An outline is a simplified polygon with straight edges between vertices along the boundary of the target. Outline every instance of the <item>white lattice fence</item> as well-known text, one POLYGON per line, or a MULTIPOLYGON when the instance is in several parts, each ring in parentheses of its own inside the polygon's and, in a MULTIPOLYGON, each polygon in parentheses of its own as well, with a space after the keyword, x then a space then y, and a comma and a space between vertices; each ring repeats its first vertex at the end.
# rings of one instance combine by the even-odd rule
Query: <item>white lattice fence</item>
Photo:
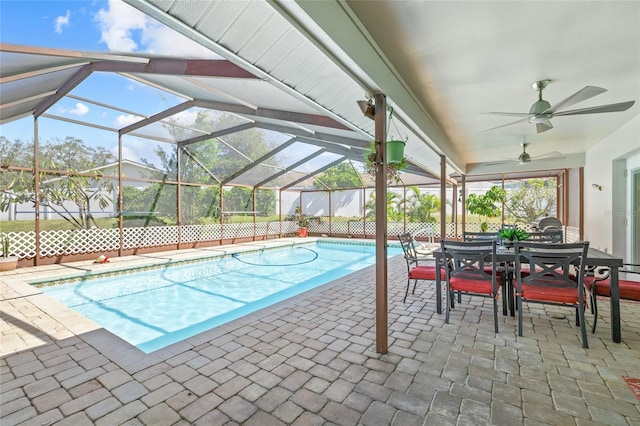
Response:
POLYGON ((276 236, 280 234, 280 227, 279 222, 256 222, 255 233, 256 236, 276 236))
POLYGON ((282 233, 285 234, 294 234, 297 232, 298 226, 296 222, 294 221, 285 221, 283 222, 282 223, 282 233))
POLYGON ((178 243, 178 226, 156 226, 152 227, 141 227, 123 228, 123 248, 125 249, 171 245, 178 243))
MULTIPOLYGON (((42 231, 40 241, 40 256, 52 256, 115 251, 119 249, 119 230, 115 228, 102 229, 42 231)), ((185 243, 203 241, 215 241, 226 239, 295 234, 299 225, 294 221, 264 223, 225 224, 186 225, 181 228, 181 241, 185 243)), ((143 247, 165 246, 178 244, 178 228, 173 226, 123 228, 123 249, 143 247)), ((347 222, 325 222, 311 222, 310 232, 321 234, 325 233, 375 236, 376 232, 376 222, 351 221, 347 222)), ((398 233, 409 232, 413 234, 419 239, 439 239, 440 224, 432 222, 412 223, 388 222, 388 236, 394 239, 398 233)), ((22 259, 35 257, 35 231, 0 233, 2 237, 7 236, 10 241, 10 254, 18 256, 22 259)), ((565 227, 565 241, 576 241, 579 237, 579 228, 565 227)), ((447 224, 446 238, 455 238, 455 224, 447 224)), ((479 224, 470 224, 465 228, 469 231, 479 231, 479 224)), ((490 231, 498 232, 500 224, 490 224, 490 231)), ((526 230, 530 229, 526 225, 522 225, 526 230)), ((462 229, 459 223, 458 230, 462 229)))
POLYGON ((9 240, 9 255, 13 256, 17 256, 22 259, 25 258, 32 258, 36 256, 35 245, 35 231, 30 231, 28 232, 12 232, 0 234, 2 238, 7 237, 9 240))
POLYGON ((40 255, 45 257, 49 256, 68 255, 86 253, 91 253, 117 250, 119 246, 119 238, 118 229, 108 228, 104 229, 59 230, 45 231, 40 232, 40 255))
POLYGON ((203 241, 211 241, 220 240, 222 235, 221 230, 221 225, 217 224, 206 224, 204 225, 186 225, 181 227, 181 238, 182 242, 189 243, 203 241))

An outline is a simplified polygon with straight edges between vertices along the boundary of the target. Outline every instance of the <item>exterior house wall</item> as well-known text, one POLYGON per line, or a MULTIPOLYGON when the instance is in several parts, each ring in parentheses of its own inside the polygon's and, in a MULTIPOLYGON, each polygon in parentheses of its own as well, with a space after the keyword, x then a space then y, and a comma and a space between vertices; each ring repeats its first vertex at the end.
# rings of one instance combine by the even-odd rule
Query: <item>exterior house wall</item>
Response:
MULTIPOLYGON (((148 182, 126 180, 126 178, 135 179, 140 179, 149 178, 154 169, 139 164, 123 161, 123 170, 125 178, 123 181, 123 186, 129 186, 142 189, 148 186, 148 182)), ((29 202, 17 204, 13 202, 7 211, 0 211, 0 220, 35 220, 34 204, 29 202)), ((116 210, 115 202, 108 202, 108 204, 103 210, 95 199, 90 202, 90 207, 94 217, 100 218, 105 217, 112 217, 116 215, 116 210)), ((116 176, 118 164, 116 163, 97 169, 105 176, 110 177, 117 188, 109 195, 113 201, 117 199, 117 191, 118 179, 111 176, 116 176)), ((58 219, 63 218, 49 207, 45 206, 41 206, 41 220, 58 219)), ((69 201, 64 203, 64 207, 71 212, 77 212, 78 208, 75 203, 69 201)), ((91 181, 89 188, 96 188, 99 183, 91 181)), ((54 180, 65 179, 63 176, 54 180)))

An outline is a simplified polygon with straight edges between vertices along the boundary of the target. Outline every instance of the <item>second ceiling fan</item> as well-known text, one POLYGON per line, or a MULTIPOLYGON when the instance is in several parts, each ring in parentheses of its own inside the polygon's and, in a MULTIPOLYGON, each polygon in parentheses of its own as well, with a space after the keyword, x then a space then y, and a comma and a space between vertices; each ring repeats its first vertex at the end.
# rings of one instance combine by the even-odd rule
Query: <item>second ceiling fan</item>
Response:
POLYGON ((555 160, 561 160, 567 158, 560 153, 556 151, 547 153, 539 156, 533 157, 526 151, 527 146, 529 146, 529 143, 522 143, 521 145, 523 150, 521 154, 517 158, 509 160, 484 163, 485 166, 490 166, 502 164, 506 164, 513 163, 518 165, 522 165, 532 162, 530 161, 544 160, 548 161, 555 160))
POLYGON ((536 124, 537 133, 541 133, 553 128, 550 119, 554 117, 562 116, 614 112, 626 111, 636 102, 630 101, 565 111, 560 111, 561 108, 565 108, 586 100, 602 93, 606 92, 606 89, 593 86, 587 86, 558 103, 552 106, 550 103, 542 98, 542 90, 549 84, 551 80, 541 80, 532 84, 533 89, 538 91, 538 100, 531 107, 529 113, 489 112, 484 114, 521 117, 524 118, 487 130, 492 130, 508 126, 526 121, 536 124))

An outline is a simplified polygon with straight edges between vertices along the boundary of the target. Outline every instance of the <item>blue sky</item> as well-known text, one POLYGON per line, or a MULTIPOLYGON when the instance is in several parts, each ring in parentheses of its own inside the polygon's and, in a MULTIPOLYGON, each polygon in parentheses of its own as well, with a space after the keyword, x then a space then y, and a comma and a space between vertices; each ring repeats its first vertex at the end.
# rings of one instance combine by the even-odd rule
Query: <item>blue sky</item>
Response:
POLYGON ((207 58, 211 58, 211 52, 192 42, 148 17, 120 0, 0 0, 0 37, 3 43, 30 45, 54 48, 103 52, 147 52, 159 54, 177 54, 176 43, 180 46, 179 52, 185 56, 207 58))
MULTIPOLYGON (((120 0, 0 0, 0 39, 1 43, 95 52, 126 53, 151 53, 161 55, 211 59, 216 57, 213 53, 143 14, 120 0)), ((94 74, 73 90, 72 94, 148 115, 156 113, 182 101, 176 96, 138 83, 118 75, 102 75, 94 74), (128 99, 126 105, 121 102, 122 98, 128 99)), ((120 128, 141 118, 129 114, 105 109, 73 99, 64 99, 49 110, 49 113, 111 127, 120 128)), ((42 119, 39 125, 39 134, 41 141, 70 136, 80 138, 90 145, 100 145, 115 152, 118 138, 111 133, 53 120, 42 119)), ((0 126, 0 134, 10 140, 20 139, 29 140, 33 138, 33 119, 29 117, 0 126)), ((137 140, 130 138, 130 144, 148 147, 155 144, 148 140, 137 140)), ((130 153, 130 159, 137 160, 148 155, 148 148, 146 152, 130 153)), ((188 120, 189 113, 183 117, 188 120)))

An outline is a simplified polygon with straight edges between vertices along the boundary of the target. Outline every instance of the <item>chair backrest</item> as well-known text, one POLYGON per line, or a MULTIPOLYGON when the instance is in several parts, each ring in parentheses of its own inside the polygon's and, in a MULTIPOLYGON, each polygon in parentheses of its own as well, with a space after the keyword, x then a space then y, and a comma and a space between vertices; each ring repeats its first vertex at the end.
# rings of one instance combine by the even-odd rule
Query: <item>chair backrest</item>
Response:
POLYGON ((412 263, 417 263, 417 259, 418 255, 415 247, 413 238, 410 233, 397 235, 403 250, 405 259, 409 267, 412 263))
POLYGON ((528 232, 528 240, 534 242, 557 243, 563 243, 563 231, 560 229, 548 229, 542 232, 528 232))
POLYGON ((441 240, 441 249, 446 262, 449 266, 446 269, 447 277, 457 277, 474 280, 493 280, 495 284, 496 276, 496 239, 480 239, 473 241, 463 241, 465 242, 441 240))
POLYGON ((546 228, 551 227, 554 229, 562 229, 562 222, 556 217, 546 217, 541 219, 538 223, 538 229, 543 232, 546 228))
POLYGON ((585 269, 585 260, 587 256, 589 241, 566 244, 551 244, 538 242, 516 241, 514 245, 516 265, 516 273, 518 284, 534 284, 555 287, 582 287, 585 269), (528 275, 521 276, 522 264, 529 264, 528 275))
POLYGON ((498 232, 469 232, 465 231, 463 234, 463 241, 476 241, 481 240, 485 241, 490 240, 498 240, 498 232))

